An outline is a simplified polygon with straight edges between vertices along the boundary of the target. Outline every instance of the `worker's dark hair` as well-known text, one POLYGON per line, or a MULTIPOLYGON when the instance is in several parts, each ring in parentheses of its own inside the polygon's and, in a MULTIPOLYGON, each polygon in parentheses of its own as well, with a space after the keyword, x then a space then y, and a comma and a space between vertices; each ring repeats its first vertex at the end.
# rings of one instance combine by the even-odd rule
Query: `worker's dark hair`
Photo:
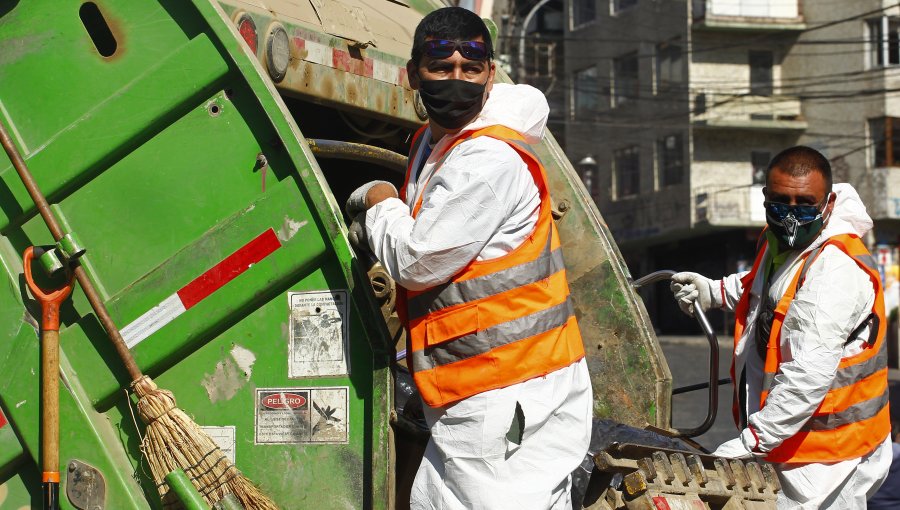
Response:
POLYGON ((466 9, 459 7, 446 7, 431 12, 424 17, 417 26, 414 34, 411 58, 414 65, 418 66, 424 51, 423 47, 427 37, 438 39, 465 41, 481 36, 486 46, 488 59, 493 59, 493 48, 490 34, 483 20, 476 14, 466 9))
POLYGON ((824 177, 826 184, 826 192, 831 194, 833 181, 831 165, 827 158, 818 151, 807 146, 795 146, 784 150, 775 156, 769 164, 766 173, 766 181, 768 184, 768 179, 771 172, 776 168, 780 171, 792 176, 799 177, 806 175, 813 171, 818 172, 824 177))

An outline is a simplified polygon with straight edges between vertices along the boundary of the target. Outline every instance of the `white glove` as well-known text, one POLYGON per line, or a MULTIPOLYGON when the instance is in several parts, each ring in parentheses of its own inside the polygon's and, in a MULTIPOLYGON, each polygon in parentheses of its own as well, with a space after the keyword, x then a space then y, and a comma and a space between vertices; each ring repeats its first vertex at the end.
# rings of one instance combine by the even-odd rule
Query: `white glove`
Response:
POLYGON ((750 428, 745 428, 739 437, 728 441, 722 444, 712 453, 714 456, 737 459, 745 459, 755 457, 763 457, 767 453, 759 451, 753 451, 754 447, 758 450, 758 441, 750 428))
POLYGON ((670 287, 675 296, 676 301, 682 312, 692 317, 694 316, 694 310, 695 302, 699 303, 701 309, 705 312, 714 306, 717 307, 722 307, 720 292, 715 292, 713 288, 713 281, 697 273, 689 272, 680 272, 672 276, 670 287))
POLYGON ((361 212, 366 211, 366 196, 370 189, 378 184, 386 184, 392 187, 396 194, 396 189, 390 182, 377 180, 362 185, 353 192, 348 199, 345 205, 345 210, 349 218, 354 218, 361 212))

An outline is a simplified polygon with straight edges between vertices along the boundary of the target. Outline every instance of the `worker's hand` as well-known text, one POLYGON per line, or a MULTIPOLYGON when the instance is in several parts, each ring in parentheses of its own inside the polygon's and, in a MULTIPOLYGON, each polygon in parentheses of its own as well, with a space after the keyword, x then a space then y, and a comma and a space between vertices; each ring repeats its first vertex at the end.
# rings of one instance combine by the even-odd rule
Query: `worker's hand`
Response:
POLYGON ((365 210, 357 213, 353 220, 348 228, 349 232, 349 240, 352 246, 357 249, 366 253, 371 253, 371 250, 368 241, 365 224, 366 215, 365 210))
POLYGON ((396 189, 392 184, 385 182, 381 182, 372 187, 367 193, 365 199, 366 209, 370 208, 383 201, 389 198, 398 198, 398 193, 396 189))
POLYGON ((398 196, 396 189, 392 184, 386 181, 372 181, 357 188, 349 197, 345 205, 345 210, 349 218, 354 218, 361 212, 365 211, 370 207, 387 198, 398 196))
POLYGON ((721 457, 739 459, 745 459, 755 457, 763 457, 767 453, 760 451, 757 436, 749 426, 742 431, 740 436, 734 439, 727 441, 719 446, 713 453, 713 455, 721 457))
POLYGON ((697 273, 689 272, 681 272, 673 275, 670 285, 670 289, 674 294, 677 304, 684 313, 692 317, 694 316, 694 309, 695 303, 699 303, 699 305, 704 312, 708 310, 712 307, 722 307, 720 292, 714 292, 713 285, 713 281, 697 273))

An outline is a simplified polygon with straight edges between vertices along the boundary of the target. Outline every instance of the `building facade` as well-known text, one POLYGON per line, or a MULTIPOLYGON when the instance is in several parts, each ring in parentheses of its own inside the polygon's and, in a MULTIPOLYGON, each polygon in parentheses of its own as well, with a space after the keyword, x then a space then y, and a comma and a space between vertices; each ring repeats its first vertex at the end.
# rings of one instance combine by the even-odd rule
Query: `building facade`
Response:
MULTIPOLYGON (((762 200, 765 168, 773 155, 787 147, 801 143, 819 149, 832 161, 836 182, 851 182, 859 191, 876 223, 875 234, 866 240, 881 256, 887 281, 896 270, 894 257, 900 225, 900 160, 900 113, 900 8, 885 0, 838 2, 764 0, 571 0, 566 2, 565 71, 567 75, 566 150, 595 199, 635 276, 659 269, 694 270, 715 278, 747 267, 752 261, 757 235, 765 222, 762 200)), ((645 294, 648 308, 664 332, 694 331, 697 327, 678 314, 667 292, 645 294)), ((731 320, 717 317, 724 328, 731 320)))

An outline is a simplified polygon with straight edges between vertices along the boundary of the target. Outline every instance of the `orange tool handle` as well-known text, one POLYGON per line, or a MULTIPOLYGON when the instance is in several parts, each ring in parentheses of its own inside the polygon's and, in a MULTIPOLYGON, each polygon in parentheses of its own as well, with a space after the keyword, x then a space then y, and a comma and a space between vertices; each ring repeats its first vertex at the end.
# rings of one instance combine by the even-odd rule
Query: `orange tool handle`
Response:
POLYGON ((72 275, 69 274, 67 281, 62 287, 46 291, 36 284, 33 279, 31 266, 34 255, 34 247, 28 247, 23 254, 24 272, 26 281, 34 297, 40 302, 42 309, 42 324, 41 326, 44 331, 59 331, 59 309, 61 304, 71 293, 73 288, 72 283, 72 275))

